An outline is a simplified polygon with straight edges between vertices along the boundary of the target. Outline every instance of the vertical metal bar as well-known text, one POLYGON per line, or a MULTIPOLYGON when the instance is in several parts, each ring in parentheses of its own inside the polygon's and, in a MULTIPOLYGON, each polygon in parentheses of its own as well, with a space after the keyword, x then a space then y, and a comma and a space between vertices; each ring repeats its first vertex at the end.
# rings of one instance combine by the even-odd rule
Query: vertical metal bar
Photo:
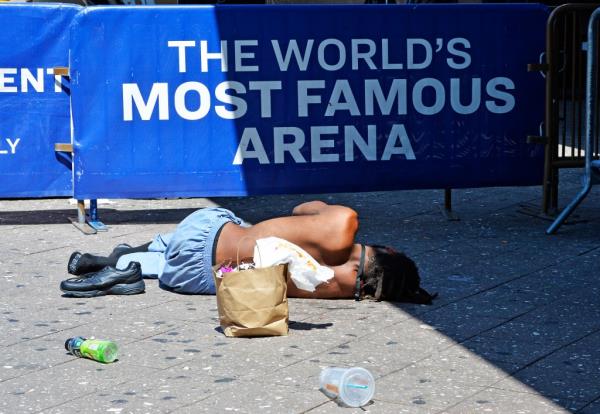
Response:
POLYGON ((452 190, 451 188, 448 188, 444 189, 444 207, 447 212, 451 212, 452 210, 452 190))
POLYGON ((85 204, 85 200, 77 200, 77 201, 78 223, 83 224, 85 224, 86 220, 85 204))
POLYGON ((460 219, 457 214, 455 214, 452 210, 452 189, 450 188, 445 188, 444 191, 444 208, 442 212, 448 221, 459 221, 460 219))
POLYGON ((98 209, 97 204, 97 199, 90 199, 90 219, 88 223, 90 227, 97 231, 107 231, 108 227, 102 223, 99 219, 98 209))
MULTIPOLYGON (((594 141, 594 155, 598 157, 600 154, 600 95, 596 89, 595 94, 596 92, 595 100, 593 103, 597 109, 594 112, 594 118, 593 122, 596 127, 594 132, 596 136, 591 136, 594 141)), ((595 63, 597 69, 600 64, 600 52, 598 52, 600 41, 600 30, 597 29, 596 38, 595 37, 596 44, 595 63)))
POLYGON ((98 215, 97 200, 95 199, 91 199, 90 202, 90 221, 94 222, 99 221, 98 219, 98 215))
POLYGON ((558 55, 553 53, 553 69, 552 92, 549 98, 552 104, 551 109, 551 120, 552 118, 550 137, 551 135, 550 161, 551 165, 548 186, 548 204, 544 213, 548 215, 549 209, 556 210, 558 203, 558 168, 555 162, 561 157, 558 148, 558 143, 562 141, 562 152, 564 158, 566 127, 566 115, 567 111, 565 95, 566 91, 564 69, 567 64, 566 58, 567 38, 567 25, 569 8, 566 5, 556 12, 555 27, 553 31, 553 42, 552 46, 553 52, 559 51, 558 55), (557 38, 560 28, 563 29, 559 39, 557 38), (561 119, 562 121, 562 135, 561 132, 561 119))
POLYGON ((557 19, 554 12, 550 17, 547 23, 546 38, 546 62, 547 66, 545 88, 546 95, 545 110, 544 134, 547 139, 545 147, 544 175, 542 192, 542 214, 548 214, 549 206, 551 197, 552 179, 552 171, 554 159, 554 152, 558 149, 555 143, 556 131, 556 119, 554 110, 556 103, 556 88, 555 73, 556 67, 555 62, 554 49, 556 42, 556 25, 557 19))
POLYGON ((597 69, 597 57, 598 53, 597 49, 596 38, 597 29, 596 20, 600 15, 600 6, 591 14, 588 30, 587 60, 586 77, 586 145, 587 149, 585 155, 586 172, 591 173, 591 164, 593 157, 592 151, 593 145, 592 137, 594 132, 594 115, 596 111, 595 104, 597 100, 598 94, 597 80, 598 76, 597 69))
MULTIPOLYGON (((585 93, 585 63, 584 56, 581 46, 582 42, 578 35, 579 31, 577 29, 577 44, 578 46, 575 50, 577 58, 577 72, 575 75, 578 81, 577 84, 577 135, 577 146, 578 150, 577 154, 577 158, 582 158, 582 137, 584 133, 583 126, 584 109, 585 107, 584 96, 580 96, 580 92, 585 93)), ((579 28, 579 22, 584 19, 578 18, 576 28, 579 28)))
POLYGON ((577 68, 576 64, 577 56, 577 38, 576 13, 572 13, 572 21, 571 52, 571 87, 570 96, 571 118, 570 122, 571 126, 570 130, 571 134, 570 140, 571 152, 571 158, 574 158, 575 154, 576 144, 575 145, 576 139, 575 135, 576 133, 576 115, 577 111, 576 96, 577 92, 576 87, 577 68))
POLYGON ((553 212, 557 210, 558 208, 558 199, 559 177, 559 169, 560 168, 556 167, 552 169, 552 183, 551 196, 550 205, 553 212))
MULTIPOLYGON (((565 156, 566 137, 567 123, 567 107, 568 103, 567 98, 567 87, 565 77, 565 72, 563 69, 563 72, 560 76, 560 83, 562 87, 560 98, 562 98, 562 130, 560 136, 562 145, 561 152, 558 158, 564 158, 565 156)), ((568 19, 565 18, 563 28, 563 42, 561 45, 563 48, 563 59, 564 63, 562 67, 566 68, 568 63, 567 60, 567 49, 568 41, 567 34, 568 32, 567 27, 568 23, 568 19)))

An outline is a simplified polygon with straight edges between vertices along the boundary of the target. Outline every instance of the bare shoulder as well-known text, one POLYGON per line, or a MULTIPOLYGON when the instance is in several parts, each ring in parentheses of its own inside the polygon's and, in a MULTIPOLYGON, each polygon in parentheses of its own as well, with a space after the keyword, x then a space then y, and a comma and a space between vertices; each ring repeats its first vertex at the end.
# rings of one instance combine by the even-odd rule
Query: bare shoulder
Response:
POLYGON ((340 205, 326 205, 321 208, 317 214, 306 216, 296 216, 293 218, 303 219, 302 222, 313 230, 321 243, 341 243, 343 248, 351 244, 358 228, 358 215, 356 211, 349 207, 340 205), (334 239, 323 240, 327 236, 331 236, 334 239))
POLYGON ((348 258, 359 226, 358 215, 356 211, 349 207, 338 205, 329 205, 318 214, 310 217, 314 220, 310 227, 314 229, 314 236, 312 240, 322 253, 325 263, 329 265, 336 265, 345 262, 348 258))
POLYGON ((343 245, 352 244, 357 231, 358 231, 359 222, 358 213, 353 209, 349 207, 340 205, 331 205, 323 214, 329 223, 336 228, 336 232, 343 238, 343 245))

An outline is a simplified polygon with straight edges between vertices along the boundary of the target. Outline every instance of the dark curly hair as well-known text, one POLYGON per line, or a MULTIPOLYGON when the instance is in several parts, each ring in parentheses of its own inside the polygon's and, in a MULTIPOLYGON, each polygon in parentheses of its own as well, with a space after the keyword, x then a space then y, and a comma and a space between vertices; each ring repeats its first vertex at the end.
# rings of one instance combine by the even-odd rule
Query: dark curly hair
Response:
POLYGON ((401 252, 398 252, 391 248, 379 245, 370 245, 374 253, 371 258, 365 272, 363 290, 365 297, 371 298, 380 301, 394 301, 407 302, 421 304, 432 304, 432 300, 437 297, 437 293, 432 295, 420 287, 420 278, 417 266, 414 261, 401 252))

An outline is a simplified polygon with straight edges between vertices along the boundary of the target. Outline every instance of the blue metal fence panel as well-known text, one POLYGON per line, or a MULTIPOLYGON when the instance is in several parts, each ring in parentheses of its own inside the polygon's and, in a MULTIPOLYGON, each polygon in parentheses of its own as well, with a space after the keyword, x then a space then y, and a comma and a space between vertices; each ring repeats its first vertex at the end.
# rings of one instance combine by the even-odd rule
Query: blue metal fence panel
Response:
POLYGON ((0 25, 2 32, 0 39, 0 106, 2 113, 0 124, 0 198, 60 196, 72 195, 71 155, 63 153, 54 153, 54 142, 70 142, 69 84, 67 77, 54 75, 54 67, 68 66, 69 26, 72 19, 81 8, 74 5, 11 4, 0 6, 0 25))
POLYGON ((377 6, 258 6, 108 7, 88 8, 77 16, 72 27, 71 71, 75 154, 74 192, 78 198, 243 195, 271 193, 322 192, 541 184, 544 149, 526 142, 526 136, 537 134, 543 117, 544 85, 540 73, 527 73, 527 63, 537 62, 543 50, 547 7, 529 4, 497 5, 465 5, 377 6))
POLYGON ((578 206, 587 196, 593 185, 600 183, 600 160, 595 159, 600 148, 595 148, 594 142, 597 135, 600 121, 600 113, 598 110, 599 98, 598 84, 599 73, 598 69, 599 59, 598 36, 600 25, 600 7, 592 12, 587 28, 586 61, 586 83, 585 106, 585 165, 582 180, 583 185, 579 192, 564 209, 547 229, 546 234, 554 234, 578 206))

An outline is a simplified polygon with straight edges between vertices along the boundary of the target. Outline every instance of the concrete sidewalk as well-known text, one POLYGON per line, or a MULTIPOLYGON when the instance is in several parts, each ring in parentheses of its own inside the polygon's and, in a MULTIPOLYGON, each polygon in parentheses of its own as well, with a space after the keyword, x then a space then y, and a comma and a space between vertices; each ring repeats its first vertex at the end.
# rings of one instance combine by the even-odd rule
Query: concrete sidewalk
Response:
MULTIPOLYGON (((588 221, 563 226, 555 237, 543 234, 548 222, 519 213, 519 204, 540 205, 541 188, 455 190, 454 207, 462 220, 449 223, 439 211, 444 197, 442 191, 412 191, 379 193, 166 200, 117 200, 100 204, 100 218, 111 228, 108 232, 86 237, 67 221, 76 209, 68 200, 0 200, 0 368, 0 413, 150 412, 325 413, 554 413, 565 412, 600 413, 600 192, 596 187, 576 213, 576 219, 588 221), (146 281, 146 294, 78 299, 62 297, 57 285, 67 277, 66 261, 73 250, 107 254, 117 243, 146 243, 155 233, 169 231, 192 210, 209 205, 222 205, 250 222, 288 213, 294 205, 313 198, 353 206, 361 215, 360 241, 394 245, 412 255, 420 267, 425 289, 441 293, 433 306, 425 306, 345 300, 290 300, 290 335, 284 338, 227 339, 219 330, 214 296, 184 296, 161 290, 153 280, 146 281), (356 366, 368 368, 376 377, 376 394, 371 404, 361 409, 341 408, 318 391, 318 375, 325 366, 356 366), (62 347, 66 338, 78 335, 116 340, 120 347, 119 362, 106 365, 69 356, 62 347)), ((577 175, 571 174, 561 182, 561 206, 578 190, 577 175)))

